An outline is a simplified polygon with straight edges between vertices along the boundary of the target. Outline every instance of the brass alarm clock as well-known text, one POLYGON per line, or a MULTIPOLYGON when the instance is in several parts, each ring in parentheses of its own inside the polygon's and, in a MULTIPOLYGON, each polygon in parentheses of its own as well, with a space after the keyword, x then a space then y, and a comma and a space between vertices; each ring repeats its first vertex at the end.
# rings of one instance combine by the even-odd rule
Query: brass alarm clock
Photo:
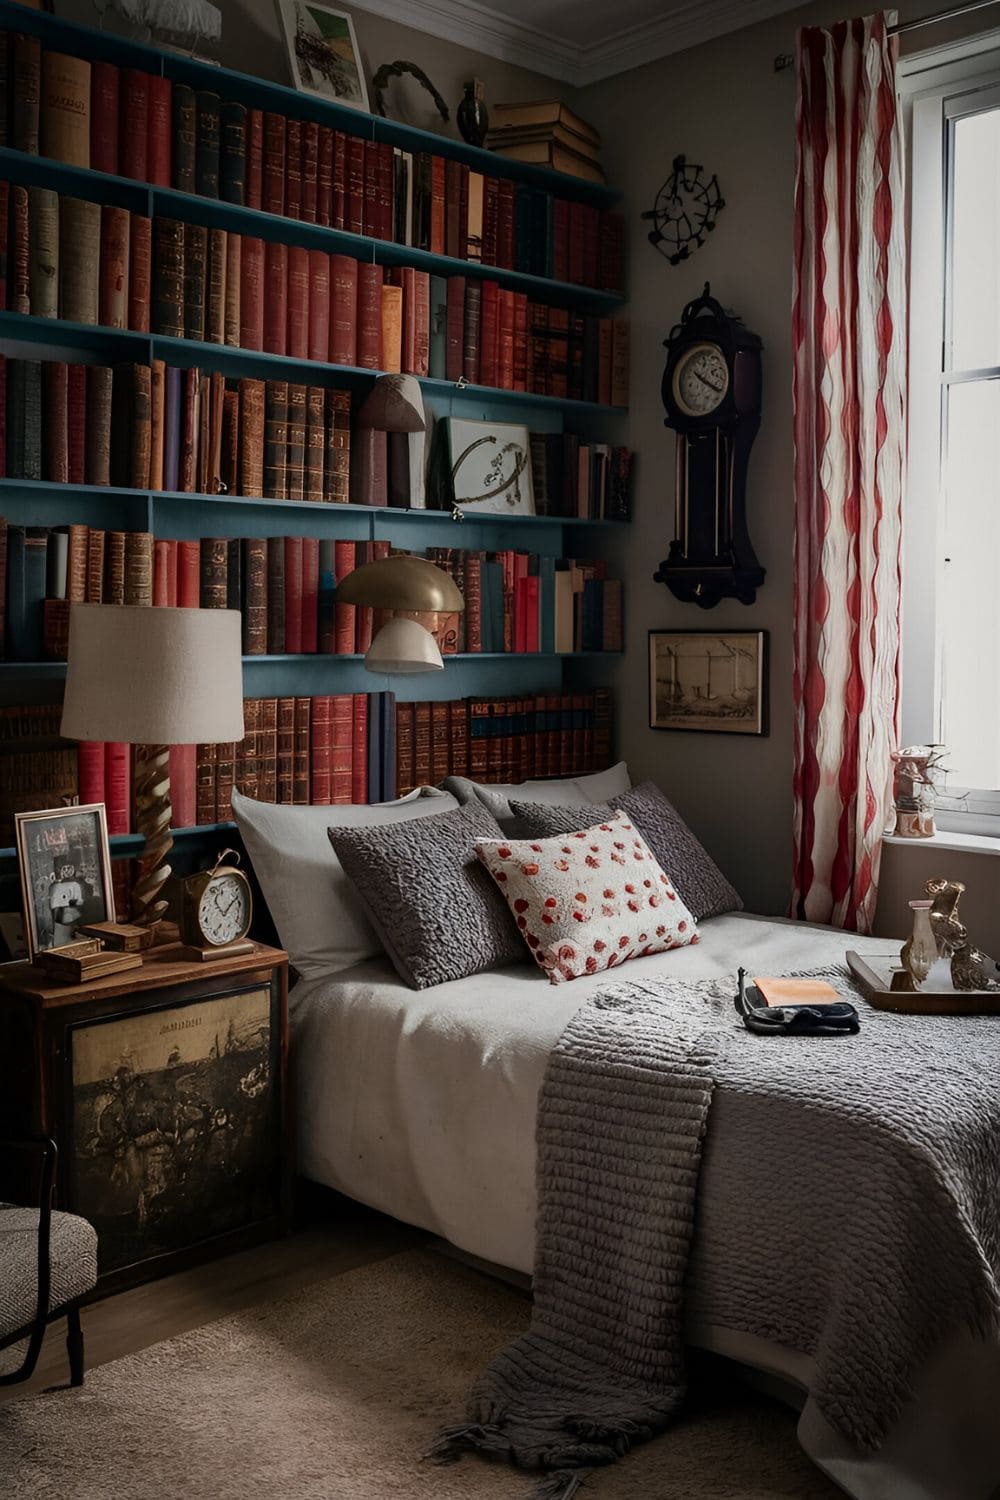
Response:
POLYGON ((252 895, 247 875, 233 863, 224 863, 228 855, 239 861, 237 850, 223 849, 212 868, 183 879, 179 929, 181 940, 205 958, 252 950, 253 944, 246 941, 252 919, 252 895))

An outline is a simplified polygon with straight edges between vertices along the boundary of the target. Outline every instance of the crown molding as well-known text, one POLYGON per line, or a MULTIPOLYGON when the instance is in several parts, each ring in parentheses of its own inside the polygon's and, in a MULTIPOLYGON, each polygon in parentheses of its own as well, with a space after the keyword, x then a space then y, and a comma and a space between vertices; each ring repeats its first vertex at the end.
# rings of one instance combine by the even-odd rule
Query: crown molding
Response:
POLYGON ((793 9, 797 0, 688 0, 647 23, 613 33, 587 46, 576 45, 543 29, 502 14, 474 0, 350 0, 353 7, 575 86, 581 87, 793 9))

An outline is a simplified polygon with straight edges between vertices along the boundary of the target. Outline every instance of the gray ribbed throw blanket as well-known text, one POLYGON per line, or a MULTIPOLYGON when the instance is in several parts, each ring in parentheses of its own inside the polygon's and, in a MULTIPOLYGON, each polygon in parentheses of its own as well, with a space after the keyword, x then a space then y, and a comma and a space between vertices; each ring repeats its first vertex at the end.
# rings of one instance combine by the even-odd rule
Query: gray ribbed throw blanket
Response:
POLYGON ((862 1034, 855 1039, 761 1038, 744 1031, 731 1008, 736 981, 618 983, 584 1002, 551 1053, 538 1104, 536 1252, 532 1327, 493 1362, 472 1391, 468 1422, 443 1432, 433 1453, 444 1460, 471 1449, 544 1474, 533 1494, 540 1500, 570 1500, 590 1467, 610 1462, 666 1426, 684 1395, 683 1324, 685 1317, 745 1331, 812 1356, 818 1370, 812 1393, 827 1420, 857 1445, 877 1447, 911 1390, 910 1378, 945 1335, 964 1326, 984 1338, 1000 1337, 1000 1018, 902 1017, 864 1007, 843 969, 823 974, 862 1009, 862 1034))

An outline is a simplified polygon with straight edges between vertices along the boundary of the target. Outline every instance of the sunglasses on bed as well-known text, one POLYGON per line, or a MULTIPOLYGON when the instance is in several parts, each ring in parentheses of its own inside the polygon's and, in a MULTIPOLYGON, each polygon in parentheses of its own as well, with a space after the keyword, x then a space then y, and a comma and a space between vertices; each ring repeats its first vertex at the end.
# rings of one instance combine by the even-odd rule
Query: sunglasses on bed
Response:
POLYGON ((763 1003, 756 986, 746 984, 746 971, 742 967, 738 971, 738 992, 734 999, 734 1006, 742 1018, 746 1029, 760 1035, 839 1036, 857 1034, 861 1028, 858 1013, 850 1002, 838 1002, 819 1006, 806 1004, 771 1007, 763 1003))

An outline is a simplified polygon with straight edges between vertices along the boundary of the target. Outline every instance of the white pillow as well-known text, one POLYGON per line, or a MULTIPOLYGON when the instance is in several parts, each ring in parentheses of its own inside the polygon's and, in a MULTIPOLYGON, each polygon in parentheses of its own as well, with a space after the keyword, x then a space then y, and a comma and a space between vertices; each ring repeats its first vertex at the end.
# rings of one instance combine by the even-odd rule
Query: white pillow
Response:
POLYGON ((312 978, 339 971, 385 951, 333 850, 327 833, 330 827, 354 828, 419 819, 453 809, 459 805, 449 793, 428 788, 418 789, 398 801, 373 805, 279 805, 259 802, 233 790, 231 802, 234 816, 274 923, 292 965, 303 977, 312 978))
POLYGON ((567 806, 604 802, 612 797, 622 795, 632 789, 626 761, 621 761, 609 769, 575 778, 530 780, 517 784, 490 784, 478 783, 463 777, 450 776, 441 784, 463 804, 476 797, 483 802, 501 825, 515 818, 510 806, 512 800, 567 806))

